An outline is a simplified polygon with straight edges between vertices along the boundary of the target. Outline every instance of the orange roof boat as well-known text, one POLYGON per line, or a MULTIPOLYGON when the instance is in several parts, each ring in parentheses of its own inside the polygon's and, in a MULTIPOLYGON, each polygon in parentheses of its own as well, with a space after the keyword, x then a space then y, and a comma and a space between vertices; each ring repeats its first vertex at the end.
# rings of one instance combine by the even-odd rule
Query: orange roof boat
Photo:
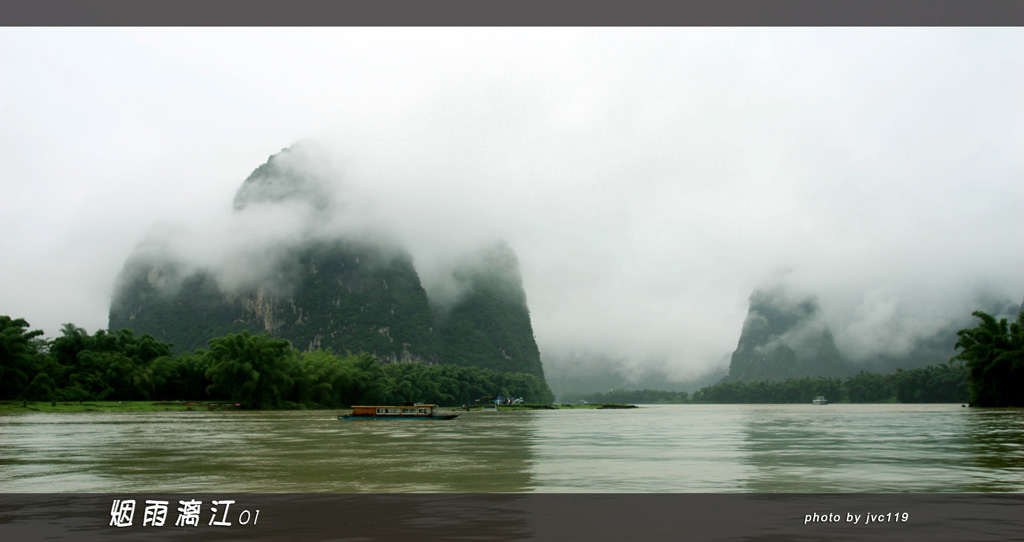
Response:
POLYGON ((437 405, 431 404, 415 404, 402 406, 352 406, 352 413, 348 415, 338 415, 339 420, 394 419, 416 419, 447 420, 455 418, 459 415, 441 415, 436 413, 437 405))

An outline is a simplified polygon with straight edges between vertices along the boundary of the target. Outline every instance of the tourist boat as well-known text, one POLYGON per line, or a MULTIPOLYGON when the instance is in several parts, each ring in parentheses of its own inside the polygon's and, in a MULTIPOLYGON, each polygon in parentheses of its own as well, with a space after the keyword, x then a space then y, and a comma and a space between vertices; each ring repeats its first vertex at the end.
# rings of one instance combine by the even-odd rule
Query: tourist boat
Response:
POLYGON ((824 396, 818 396, 811 402, 815 405, 827 405, 829 404, 827 400, 826 400, 824 396))
POLYGON ((441 415, 436 413, 437 405, 429 404, 416 404, 401 406, 353 406, 351 414, 337 416, 341 420, 361 420, 394 419, 412 420, 416 419, 439 420, 455 419, 459 415, 441 415))

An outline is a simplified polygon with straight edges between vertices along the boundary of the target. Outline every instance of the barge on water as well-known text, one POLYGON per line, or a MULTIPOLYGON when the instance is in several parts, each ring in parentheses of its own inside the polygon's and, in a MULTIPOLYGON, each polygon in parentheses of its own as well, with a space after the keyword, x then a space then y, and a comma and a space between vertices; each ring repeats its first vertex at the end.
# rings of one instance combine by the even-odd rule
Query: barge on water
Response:
POLYGON ((337 416, 341 420, 385 420, 390 419, 413 420, 450 420, 459 416, 452 414, 441 415, 436 412, 437 405, 429 404, 416 404, 403 406, 353 406, 351 414, 337 416))

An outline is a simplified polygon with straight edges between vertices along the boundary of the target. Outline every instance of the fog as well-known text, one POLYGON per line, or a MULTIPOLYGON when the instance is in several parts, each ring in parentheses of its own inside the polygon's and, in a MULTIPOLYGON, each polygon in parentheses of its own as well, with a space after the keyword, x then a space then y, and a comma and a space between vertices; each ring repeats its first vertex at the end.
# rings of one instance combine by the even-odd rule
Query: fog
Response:
POLYGON ((1010 29, 0 29, 3 178, 0 313, 23 318, 52 337, 66 321, 93 331, 105 327, 114 282, 129 254, 176 254, 190 266, 212 269, 227 289, 262 281, 274 252, 300 238, 362 235, 409 249, 425 286, 435 299, 459 295, 449 270, 465 253, 499 238, 517 253, 543 363, 619 367, 625 375, 657 374, 681 382, 723 368, 737 343, 753 290, 770 284, 785 288, 795 300, 813 296, 844 357, 857 363, 902 352, 988 303, 1024 299, 1023 155, 1024 141, 1024 30, 1010 29), (232 208, 242 181, 268 157, 300 141, 291 165, 307 174, 314 197, 232 208))

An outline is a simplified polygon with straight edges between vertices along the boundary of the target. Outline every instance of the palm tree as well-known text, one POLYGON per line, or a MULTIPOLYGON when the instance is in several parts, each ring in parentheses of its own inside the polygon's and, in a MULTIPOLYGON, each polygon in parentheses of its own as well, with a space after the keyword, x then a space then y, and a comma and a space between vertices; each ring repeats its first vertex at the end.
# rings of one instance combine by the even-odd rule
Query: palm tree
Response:
POLYGON ((0 397, 7 398, 12 398, 21 393, 38 371, 40 359, 33 340, 44 333, 39 330, 27 331, 29 324, 23 319, 13 319, 8 316, 0 316, 0 397))
POLYGON ((982 321, 977 327, 958 331, 958 340, 954 347, 961 351, 952 359, 965 361, 969 371, 969 387, 971 404, 977 406, 1005 406, 1024 403, 1024 394, 1017 383, 1024 374, 1024 364, 1021 360, 1024 356, 1022 329, 1024 325, 1024 315, 1018 315, 1017 321, 1012 326, 1004 319, 997 320, 989 314, 976 310, 973 315, 982 321))

